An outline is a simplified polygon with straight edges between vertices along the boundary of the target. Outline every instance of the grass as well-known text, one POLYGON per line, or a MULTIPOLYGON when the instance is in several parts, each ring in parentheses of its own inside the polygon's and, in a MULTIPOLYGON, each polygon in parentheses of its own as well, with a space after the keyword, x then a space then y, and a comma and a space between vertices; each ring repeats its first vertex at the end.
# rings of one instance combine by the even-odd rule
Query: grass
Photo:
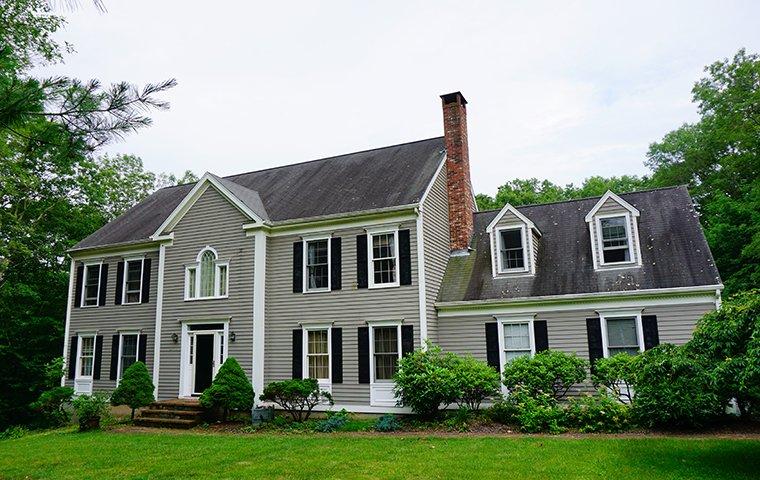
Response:
POLYGON ((667 438, 561 437, 489 437, 337 434, 306 434, 288 435, 264 433, 245 435, 107 432, 78 433, 58 430, 0 442, 0 478, 133 478, 138 479, 159 478, 430 478, 483 479, 564 478, 669 479, 694 478, 731 479, 756 478, 760 469, 760 440, 667 438))

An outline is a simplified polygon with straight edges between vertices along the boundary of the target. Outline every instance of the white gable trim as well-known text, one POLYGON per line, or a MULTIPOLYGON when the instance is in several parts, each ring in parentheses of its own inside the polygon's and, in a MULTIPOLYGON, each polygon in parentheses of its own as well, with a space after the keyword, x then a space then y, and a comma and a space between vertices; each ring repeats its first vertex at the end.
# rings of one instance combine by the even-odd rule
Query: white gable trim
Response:
POLYGON ((486 232, 491 233, 494 229, 503 216, 508 212, 512 213, 519 219, 523 222, 531 229, 536 229, 540 235, 540 231, 535 227, 534 223, 525 216, 515 209, 511 204, 507 203, 501 210, 494 219, 487 227, 486 232))
POLYGON ((607 200, 611 199, 627 210, 635 217, 640 216, 640 212, 634 207, 614 193, 612 191, 608 190, 600 199, 589 212, 584 219, 587 223, 591 222, 593 218, 604 204, 607 200))
POLYGON ((184 216, 197 201, 207 189, 210 184, 213 187, 234 206, 256 223, 263 224, 263 220, 211 174, 206 172, 187 195, 158 228, 150 238, 154 240, 161 235, 161 233, 168 229, 172 229, 184 216))

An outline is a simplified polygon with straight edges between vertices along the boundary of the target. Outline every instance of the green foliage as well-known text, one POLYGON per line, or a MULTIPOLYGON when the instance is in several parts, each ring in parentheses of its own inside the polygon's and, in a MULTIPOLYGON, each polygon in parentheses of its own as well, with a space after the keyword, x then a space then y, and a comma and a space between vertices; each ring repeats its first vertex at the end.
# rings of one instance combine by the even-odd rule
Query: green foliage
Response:
POLYGON ((23 437, 29 433, 29 430, 21 426, 13 426, 9 427, 1 432, 0 433, 0 440, 7 440, 18 439, 23 437))
POLYGON ((592 380, 595 385, 604 387, 617 399, 625 403, 633 403, 635 396, 635 391, 633 387, 636 382, 636 357, 625 353, 620 353, 611 357, 598 359, 595 363, 591 375, 592 380))
POLYGON ((307 421, 312 411, 323 399, 328 401, 331 406, 333 403, 332 396, 327 391, 320 391, 318 381, 312 378, 307 379, 296 379, 274 382, 267 385, 259 398, 263 401, 269 401, 277 404, 291 415, 292 419, 297 422, 307 421))
POLYGON ((554 434, 561 433, 567 430, 565 412, 554 397, 549 394, 541 392, 529 391, 521 387, 517 387, 510 394, 504 402, 511 405, 514 421, 521 431, 528 433, 535 433, 546 432, 554 434))
POLYGON ((513 425, 517 423, 517 412, 515 403, 511 401, 506 401, 505 399, 501 399, 493 404, 487 411, 488 418, 494 422, 506 425, 513 425))
POLYGON ((545 350, 531 357, 527 355, 515 358, 505 365, 503 371, 503 382, 510 390, 521 389, 524 393, 537 398, 542 394, 546 394, 556 400, 563 398, 569 389, 575 384, 580 383, 586 379, 588 365, 587 361, 572 354, 553 350, 545 350))
POLYGON ((75 398, 72 402, 78 418, 80 432, 100 427, 100 419, 108 413, 108 398, 104 395, 100 393, 96 393, 92 395, 81 395, 75 398))
POLYGON ((0 44, 7 50, 14 65, 20 70, 29 68, 35 63, 53 63, 61 60, 61 47, 53 38, 54 33, 60 29, 66 22, 62 16, 51 14, 49 1, 44 0, 4 0, 0 9, 0 44))
POLYGON ((382 432, 393 432, 398 430, 402 427, 396 416, 392 414, 382 414, 376 421, 373 427, 375 431, 382 432))
POLYGON ((243 411, 250 410, 253 406, 255 396, 252 385, 242 368, 234 357, 228 357, 217 373, 210 387, 203 392, 199 400, 201 405, 207 408, 219 408, 223 410, 223 420, 226 421, 230 410, 243 411))
POLYGON ((155 401, 153 393, 155 388, 147 368, 143 362, 138 361, 134 363, 124 371, 118 386, 113 392, 110 401, 112 405, 128 405, 131 409, 131 419, 134 420, 135 409, 146 406, 155 401))
POLYGON ((470 410, 476 412, 480 409, 480 406, 484 400, 500 393, 500 376, 498 372, 485 363, 474 358, 470 355, 463 357, 457 357, 453 363, 456 386, 456 402, 460 407, 466 407, 470 410))
POLYGON ((34 421, 34 425, 44 428, 55 427, 66 425, 71 421, 71 414, 66 410, 66 406, 70 403, 74 393, 74 389, 70 387, 64 387, 58 386, 44 391, 37 400, 30 405, 30 408, 40 414, 34 421))
POLYGON ((716 382, 708 369, 693 356, 689 355, 684 347, 679 347, 669 344, 662 344, 637 356, 635 366, 637 371, 635 388, 636 394, 633 410, 634 417, 639 425, 651 428, 699 428, 714 422, 722 413, 724 405, 717 393, 716 382))
POLYGON ((584 433, 595 433, 599 432, 610 433, 616 433, 628 430, 631 426, 631 407, 618 401, 618 397, 614 397, 605 392, 601 392, 597 395, 592 395, 571 398, 565 408, 565 424, 569 427, 584 433))
POLYGON ((451 353, 443 353, 440 348, 429 344, 427 349, 419 349, 401 359, 394 379, 396 396, 400 405, 410 407, 412 411, 426 418, 436 417, 440 408, 445 408, 457 400, 459 383, 455 372, 456 356, 451 353))
POLYGON ((328 433, 340 430, 348 423, 349 415, 345 409, 343 409, 338 412, 328 412, 325 419, 317 423, 315 428, 317 432, 328 433))
POLYGON ((690 354, 699 358, 701 363, 709 366, 715 377, 719 394, 724 404, 735 398, 741 412, 760 416, 760 290, 752 290, 732 297, 723 303, 719 310, 706 314, 698 323, 692 339, 688 343, 686 348, 690 354))

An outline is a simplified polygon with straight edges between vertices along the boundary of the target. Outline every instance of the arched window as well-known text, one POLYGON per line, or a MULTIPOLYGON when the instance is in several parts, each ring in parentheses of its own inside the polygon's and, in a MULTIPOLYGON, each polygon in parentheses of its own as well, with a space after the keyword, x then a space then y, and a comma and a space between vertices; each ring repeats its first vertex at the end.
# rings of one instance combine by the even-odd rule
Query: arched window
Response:
POLYGON ((196 259, 196 263, 186 267, 186 299, 218 298, 227 296, 228 274, 228 262, 224 262, 219 260, 217 252, 212 247, 205 247, 198 255, 196 259))

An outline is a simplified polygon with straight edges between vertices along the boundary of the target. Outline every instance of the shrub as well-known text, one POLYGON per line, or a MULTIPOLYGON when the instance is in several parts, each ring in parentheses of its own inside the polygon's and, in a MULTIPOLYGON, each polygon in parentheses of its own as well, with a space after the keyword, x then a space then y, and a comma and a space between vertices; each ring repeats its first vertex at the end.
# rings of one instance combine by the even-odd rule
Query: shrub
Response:
POLYGON ((589 433, 601 432, 610 433, 615 433, 628 430, 631 426, 631 407, 619 402, 617 397, 613 397, 605 391, 593 396, 589 395, 570 399, 565 410, 567 427, 578 429, 580 432, 589 433))
POLYGON ((332 405, 332 397, 327 391, 320 391, 318 381, 312 378, 308 379, 297 379, 275 382, 273 382, 266 386, 260 398, 263 401, 270 401, 277 404, 290 414, 294 421, 300 422, 308 419, 314 407, 320 403, 324 398, 332 405))
POLYGON ((506 425, 515 425, 517 422, 517 411, 515 403, 512 401, 501 400, 494 403, 488 410, 488 417, 494 422, 506 425))
POLYGON ((458 393, 458 384, 454 370, 454 365, 457 360, 456 356, 451 353, 443 353, 439 347, 428 344, 428 349, 420 349, 406 356, 399 361, 399 368, 394 377, 395 383, 395 392, 399 404, 409 407, 416 413, 425 418, 435 417, 439 412, 439 408, 444 408, 456 401, 458 393))
POLYGON ((242 368, 234 357, 228 357, 217 373, 211 385, 202 394, 199 401, 202 406, 209 409, 222 409, 222 420, 227 421, 230 410, 240 411, 252 409, 255 397, 252 385, 242 368))
POLYGON ((346 425, 349 419, 349 413, 344 409, 342 409, 338 412, 327 412, 327 418, 317 423, 314 430, 325 433, 333 432, 340 429, 346 425))
POLYGON ((636 357, 625 353, 620 353, 608 358, 601 358, 596 361, 591 375, 593 383, 597 386, 601 386, 606 387, 613 396, 620 401, 626 403, 632 403, 635 396, 635 389, 634 391, 636 369, 635 365, 636 357))
POLYGON ((0 440, 9 440, 21 438, 30 432, 25 427, 16 425, 18 426, 11 426, 6 429, 0 433, 0 440))
POLYGON ((704 426, 715 420, 722 412, 724 404, 716 393, 715 382, 709 371, 696 358, 689 356, 683 347, 677 347, 671 344, 663 344, 638 355, 635 362, 636 373, 636 397, 633 409, 635 419, 642 426, 653 428, 691 428, 704 426))
POLYGON ((128 405, 131 409, 131 419, 134 421, 135 409, 146 406, 155 401, 153 393, 155 388, 147 368, 143 362, 137 361, 125 370, 117 388, 113 392, 110 400, 112 405, 116 406, 121 405, 128 405))
POLYGON ((401 425, 395 415, 391 414, 384 414, 378 418, 374 425, 374 430, 381 432, 392 432, 400 429, 401 425))
POLYGON ((454 371, 456 390, 456 401, 460 408, 465 407, 472 411, 477 412, 485 399, 500 394, 500 374, 484 362, 477 360, 471 356, 467 356, 462 358, 457 357, 454 362, 454 371))
POLYGON ((509 394, 506 403, 512 404, 515 413, 514 418, 521 431, 528 433, 536 433, 545 432, 556 434, 566 431, 566 421, 565 412, 553 396, 546 393, 531 393, 520 387, 518 387, 509 394))
POLYGON ((760 414, 760 290, 754 290, 733 296, 723 303, 720 309, 704 316, 698 323, 692 339, 687 344, 687 351, 701 360, 704 364, 709 365, 715 377, 719 395, 724 405, 735 398, 741 413, 760 414))
POLYGON ((91 395, 81 395, 75 398, 72 402, 78 418, 79 426, 79 431, 84 431, 99 428, 101 418, 108 413, 108 401, 107 397, 99 393, 91 395))
POLYGON ((68 424, 71 420, 70 412, 66 410, 66 406, 70 403, 74 393, 74 389, 70 387, 62 387, 58 386, 45 391, 40 396, 37 401, 33 402, 30 407, 41 414, 36 424, 44 428, 62 426, 68 424))
POLYGON ((563 398, 572 385, 582 382, 587 376, 588 362, 574 355, 558 351, 547 350, 538 353, 532 357, 526 356, 517 357, 506 364, 504 368, 503 379, 505 385, 511 390, 518 388, 522 389, 524 394, 537 397, 543 394, 547 394, 556 400, 563 398))

